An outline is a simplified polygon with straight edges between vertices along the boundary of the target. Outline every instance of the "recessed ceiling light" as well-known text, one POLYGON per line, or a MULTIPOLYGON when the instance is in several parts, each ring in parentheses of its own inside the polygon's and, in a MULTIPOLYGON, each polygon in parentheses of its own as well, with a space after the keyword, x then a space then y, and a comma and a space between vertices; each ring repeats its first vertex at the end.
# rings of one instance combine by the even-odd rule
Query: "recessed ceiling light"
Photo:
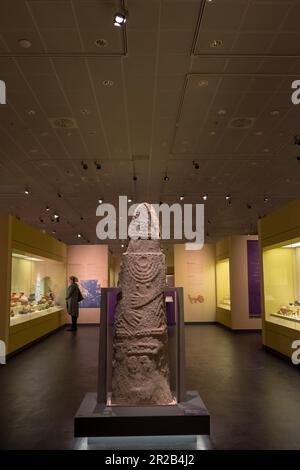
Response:
POLYGON ((210 40, 210 44, 209 42, 211 48, 219 48, 223 46, 223 41, 220 39, 215 39, 211 41, 210 40))
POLYGON ((32 109, 28 109, 27 111, 26 109, 26 114, 30 116, 34 116, 36 113, 36 111, 32 109))
POLYGON ((81 238, 82 236, 79 232, 77 235, 77 238, 81 238))
POLYGON ((117 12, 114 16, 114 25, 118 27, 120 27, 124 26, 127 20, 128 13, 127 11, 121 12, 123 13, 117 12))
POLYGON ((122 242, 121 247, 122 248, 124 248, 124 244, 122 242))
POLYGON ((82 115, 86 116, 91 114, 91 111, 87 108, 82 108, 80 111, 82 115))
POLYGON ((300 242, 296 242, 288 245, 286 245, 281 248, 295 248, 300 247, 300 242))
POLYGON ((94 41, 95 46, 100 47, 107 47, 109 43, 108 42, 107 40, 103 38, 99 38, 94 41))
POLYGON ((276 116, 280 114, 280 111, 278 110, 272 110, 270 114, 273 116, 276 116))
POLYGON ((203 198, 204 201, 207 200, 208 196, 205 194, 204 193, 203 198))
POLYGON ((222 116, 226 115, 227 111, 225 109, 222 109, 218 110, 217 114, 220 116, 222 116))
POLYGON ((102 83, 104 86, 111 87, 115 84, 114 83, 112 80, 106 79, 108 80, 104 80, 102 83))
POLYGON ((198 81, 198 86, 204 88, 208 86, 209 84, 208 80, 203 79, 198 81))
POLYGON ((100 198, 98 201, 99 204, 102 204, 103 203, 103 199, 100 198))
POLYGON ((132 201, 132 199, 130 198, 128 198, 128 202, 131 203, 132 201))
POLYGON ((29 189, 27 188, 26 187, 24 191, 25 195, 29 195, 30 193, 29 189))
POLYGON ((26 49, 31 47, 32 43, 27 39, 23 38, 18 41, 19 46, 26 49))
POLYGON ((261 131, 256 131, 255 134, 257 136, 262 136, 263 134, 263 132, 261 131))

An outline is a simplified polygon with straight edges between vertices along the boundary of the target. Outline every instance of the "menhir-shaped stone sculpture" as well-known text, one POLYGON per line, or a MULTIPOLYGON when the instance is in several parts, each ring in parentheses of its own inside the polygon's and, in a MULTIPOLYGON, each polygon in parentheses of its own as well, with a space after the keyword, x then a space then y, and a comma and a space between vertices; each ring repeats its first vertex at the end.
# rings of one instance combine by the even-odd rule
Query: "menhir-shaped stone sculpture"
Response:
MULTIPOLYGON (((168 340, 165 304, 163 290, 165 286, 165 255, 161 252, 159 239, 131 239, 127 250, 122 256, 121 267, 119 277, 119 285, 122 290, 122 296, 117 305, 113 345, 112 392, 112 403, 126 405, 162 405, 171 404, 173 400, 170 388, 167 344, 168 340)), ((146 208, 149 214, 154 212, 149 204, 144 203, 138 206, 135 212, 135 217, 140 214, 141 210, 146 208)), ((160 228, 156 219, 156 231, 160 228)), ((140 219, 139 225, 143 224, 140 219)))

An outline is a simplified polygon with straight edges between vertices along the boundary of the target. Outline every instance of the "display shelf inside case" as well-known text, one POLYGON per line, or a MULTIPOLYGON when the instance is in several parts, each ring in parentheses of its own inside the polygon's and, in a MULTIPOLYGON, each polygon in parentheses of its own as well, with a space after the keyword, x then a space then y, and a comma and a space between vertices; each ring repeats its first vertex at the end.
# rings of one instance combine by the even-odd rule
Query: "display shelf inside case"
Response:
POLYGON ((28 253, 13 251, 12 256, 11 298, 10 301, 10 327, 19 324, 63 310, 62 306, 65 295, 65 272, 63 263, 61 262, 28 253))
POLYGON ((230 269, 229 258, 221 260, 217 262, 216 269, 216 276, 217 298, 217 306, 226 310, 231 310, 230 289, 230 269))
POLYGON ((300 239, 293 239, 274 245, 266 247, 263 251, 263 265, 265 314, 266 320, 270 322, 288 326, 289 328, 300 329, 300 239))

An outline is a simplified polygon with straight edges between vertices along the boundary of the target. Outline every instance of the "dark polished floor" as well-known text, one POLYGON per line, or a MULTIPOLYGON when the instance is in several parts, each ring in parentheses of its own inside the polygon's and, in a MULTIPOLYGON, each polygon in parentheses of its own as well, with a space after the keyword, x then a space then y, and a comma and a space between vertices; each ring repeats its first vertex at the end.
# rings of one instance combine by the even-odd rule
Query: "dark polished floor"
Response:
MULTIPOLYGON (((199 391, 211 414, 211 438, 214 449, 300 449, 300 377, 299 370, 280 359, 262 350, 260 334, 256 333, 235 334, 215 325, 186 326, 187 376, 187 387, 199 391)), ((96 377, 98 342, 98 329, 94 327, 82 327, 76 335, 62 330, 10 359, 6 366, 0 366, 0 449, 72 449, 79 446, 73 438, 73 418, 85 393, 96 390, 96 377)))

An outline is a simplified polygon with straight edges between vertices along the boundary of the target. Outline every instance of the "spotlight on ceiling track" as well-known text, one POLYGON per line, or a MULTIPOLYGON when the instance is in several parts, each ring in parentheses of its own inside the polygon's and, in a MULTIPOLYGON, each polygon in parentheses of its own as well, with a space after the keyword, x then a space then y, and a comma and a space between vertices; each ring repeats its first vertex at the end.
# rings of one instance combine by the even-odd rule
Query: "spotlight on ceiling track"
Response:
POLYGON ((79 232, 77 235, 77 238, 82 238, 82 236, 79 232))
POLYGON ((125 248, 123 247, 125 246, 122 242, 121 247, 121 248, 125 248))
POLYGON ((101 170, 101 164, 99 162, 95 161, 94 163, 97 170, 101 170))
POLYGON ((183 201, 184 199, 184 195, 181 195, 180 197, 180 201, 183 201))
POLYGON ((54 213, 53 217, 54 217, 55 220, 59 219, 59 214, 58 213, 54 213))
POLYGON ((249 203, 247 203, 247 209, 252 209, 252 205, 249 203))
POLYGON ((206 201, 208 197, 207 194, 204 194, 202 198, 203 198, 204 201, 206 201))
POLYGON ((300 135, 298 134, 299 135, 295 135, 294 138, 294 144, 296 145, 300 145, 300 135))
POLYGON ((227 193, 225 197, 225 198, 227 201, 231 200, 231 196, 230 193, 227 193))
POLYGON ((62 198, 62 195, 59 191, 57 194, 58 198, 62 198))
POLYGON ((120 27, 124 26, 127 20, 128 15, 128 11, 126 10, 121 11, 123 12, 119 12, 115 13, 114 18, 114 26, 119 27, 120 27))
POLYGON ((193 161, 192 163, 194 167, 194 169, 198 170, 199 168, 199 164, 197 162, 193 161))
POLYGON ((81 164, 82 168, 85 170, 89 169, 88 168, 88 167, 87 163, 86 163, 82 161, 81 164))
POLYGON ((46 209, 46 211, 49 212, 50 210, 50 208, 47 204, 46 209))
POLYGON ((24 191, 25 195, 29 195, 30 193, 29 189, 27 188, 26 187, 24 191))
POLYGON ((98 203, 101 204, 103 203, 103 198, 99 198, 98 203))
POLYGON ((164 176, 164 181, 167 182, 170 180, 169 176, 167 175, 164 176))
POLYGON ((269 199, 266 195, 264 198, 264 202, 266 203, 270 200, 269 199))
POLYGON ((131 203, 132 202, 132 198, 128 198, 128 203, 131 203))

